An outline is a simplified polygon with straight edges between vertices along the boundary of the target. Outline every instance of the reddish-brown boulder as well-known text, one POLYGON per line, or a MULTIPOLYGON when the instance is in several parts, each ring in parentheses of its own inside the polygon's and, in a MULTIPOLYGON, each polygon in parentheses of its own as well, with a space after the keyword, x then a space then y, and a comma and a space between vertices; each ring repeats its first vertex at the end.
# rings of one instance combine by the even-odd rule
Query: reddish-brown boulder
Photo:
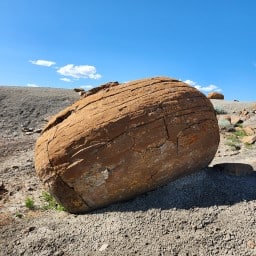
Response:
POLYGON ((219 99, 224 100, 224 95, 222 93, 218 92, 212 92, 208 94, 207 97, 209 99, 219 99))
POLYGON ((131 198, 138 194, 148 191, 179 177, 193 172, 207 166, 211 161, 216 153, 219 142, 219 133, 218 124, 212 104, 202 93, 180 81, 164 77, 158 77, 149 79, 139 80, 116 86, 107 87, 81 99, 52 118, 43 131, 36 144, 35 151, 35 164, 38 175, 55 198, 66 207, 68 211, 76 213, 89 211, 119 201, 131 198))

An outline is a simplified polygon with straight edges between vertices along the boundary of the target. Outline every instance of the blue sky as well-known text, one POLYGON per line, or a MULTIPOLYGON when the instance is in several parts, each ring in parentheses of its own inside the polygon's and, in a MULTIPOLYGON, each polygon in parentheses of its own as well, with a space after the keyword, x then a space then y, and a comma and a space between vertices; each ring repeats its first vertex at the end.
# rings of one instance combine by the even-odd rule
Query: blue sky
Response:
POLYGON ((41 86, 65 88, 83 87, 87 89, 91 87, 110 81, 124 82, 152 76, 168 76, 183 80, 200 89, 206 94, 212 90, 221 90, 224 94, 226 99, 256 100, 256 0, 128 0, 75 0, 71 1, 57 0, 0 0, 0 85, 41 86))

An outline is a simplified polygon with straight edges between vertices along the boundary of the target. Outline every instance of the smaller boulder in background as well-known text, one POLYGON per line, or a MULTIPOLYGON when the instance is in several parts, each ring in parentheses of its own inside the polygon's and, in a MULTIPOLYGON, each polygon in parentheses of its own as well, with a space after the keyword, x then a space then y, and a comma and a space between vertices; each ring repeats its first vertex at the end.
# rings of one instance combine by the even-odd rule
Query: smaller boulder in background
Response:
POLYGON ((217 99, 224 100, 224 95, 222 93, 216 92, 212 92, 208 94, 207 97, 209 99, 217 99))

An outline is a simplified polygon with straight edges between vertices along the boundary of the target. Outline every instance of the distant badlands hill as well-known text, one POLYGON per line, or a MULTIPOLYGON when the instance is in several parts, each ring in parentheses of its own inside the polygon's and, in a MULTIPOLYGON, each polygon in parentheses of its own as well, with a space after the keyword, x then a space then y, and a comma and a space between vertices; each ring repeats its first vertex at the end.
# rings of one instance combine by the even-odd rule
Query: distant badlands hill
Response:
MULTIPOLYGON (((71 89, 62 89, 50 88, 38 87, 34 88, 30 87, 8 86, 0 86, 0 102, 2 106, 2 110, 0 116, 2 118, 6 117, 8 119, 15 118, 16 124, 22 125, 26 125, 39 126, 40 122, 45 122, 44 118, 47 118, 48 114, 52 115, 55 114, 65 107, 70 105, 74 102, 80 98, 78 93, 71 89)), ((244 109, 249 109, 255 108, 256 102, 243 102, 220 100, 211 100, 213 104, 217 107, 225 109, 229 113, 236 111, 240 111, 244 109)), ((8 126, 8 121, 6 122, 2 122, 1 126, 4 127, 8 126)))

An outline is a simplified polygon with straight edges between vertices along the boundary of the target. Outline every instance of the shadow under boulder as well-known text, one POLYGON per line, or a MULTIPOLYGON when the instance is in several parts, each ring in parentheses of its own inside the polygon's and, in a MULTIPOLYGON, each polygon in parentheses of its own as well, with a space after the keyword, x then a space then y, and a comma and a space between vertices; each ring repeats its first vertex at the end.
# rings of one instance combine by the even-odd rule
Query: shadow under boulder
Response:
POLYGON ((209 167, 204 169, 199 172, 184 177, 172 182, 165 186, 154 191, 152 191, 133 200, 123 203, 119 203, 95 212, 120 211, 145 211, 154 208, 165 210, 173 208, 180 209, 200 208, 225 205, 233 205, 240 202, 256 200, 256 171, 253 170, 253 167, 247 164, 237 163, 232 163, 233 167, 232 168, 237 171, 239 168, 248 170, 246 171, 252 170, 252 171, 240 176, 232 175, 219 167, 224 166, 230 166, 230 164, 223 164, 216 167, 209 167))

